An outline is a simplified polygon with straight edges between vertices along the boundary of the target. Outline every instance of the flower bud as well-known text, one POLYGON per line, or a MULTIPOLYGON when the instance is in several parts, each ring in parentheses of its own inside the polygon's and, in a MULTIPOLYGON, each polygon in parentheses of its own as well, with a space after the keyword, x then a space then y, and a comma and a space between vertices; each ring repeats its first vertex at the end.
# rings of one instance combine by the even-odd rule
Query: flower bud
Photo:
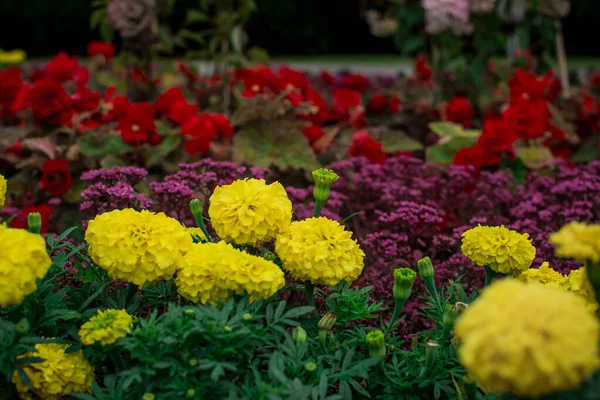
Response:
POLYGON ((329 198, 331 185, 339 179, 339 176, 333 171, 329 169, 321 168, 311 172, 315 183, 313 192, 314 198, 318 201, 324 202, 329 198))
POLYGON ((304 369, 309 372, 313 372, 317 369, 317 365, 313 362, 308 362, 304 364, 304 369))
POLYGON ((188 389, 186 393, 186 395, 189 399, 190 398, 194 397, 196 393, 194 389, 188 389))
POLYGON ((28 218, 28 226, 31 233, 34 233, 39 234, 41 231, 42 224, 41 217, 40 213, 35 212, 33 213, 29 213, 28 218))
POLYGON ((198 217, 202 218, 203 212, 203 206, 200 200, 196 199, 194 199, 190 201, 190 209, 195 218, 199 218, 198 217))
POLYGON ((143 394, 142 399, 143 400, 154 400, 155 398, 154 394, 147 392, 143 394))
POLYGON ((246 314, 243 314, 242 319, 246 321, 251 321, 253 317, 252 314, 248 313, 244 313, 246 314))
POLYGON ((28 320, 25 318, 24 318, 20 320, 15 326, 16 331, 21 334, 24 334, 28 332, 30 326, 28 320))
POLYGON ((227 334, 228 333, 232 332, 232 328, 230 326, 226 325, 225 327, 224 325, 224 330, 227 334))
POLYGON ((459 310, 457 306, 452 304, 446 304, 445 307, 443 315, 442 323, 444 328, 445 329, 449 331, 453 328, 454 324, 455 321, 459 314, 459 310))
POLYGON ((292 335, 292 339, 293 339, 295 343, 302 343, 306 341, 307 339, 307 333, 305 329, 299 326, 293 330, 292 335))
POLYGON ((385 339, 384 333, 380 330, 374 330, 376 331, 369 332, 366 336, 366 343, 369 350, 370 357, 376 357, 385 356, 386 352, 385 339))
POLYGON ((328 312, 322 317, 318 323, 318 329, 326 331, 332 330, 335 325, 336 321, 336 316, 332 313, 328 312))
POLYGON ((277 255, 274 253, 270 251, 266 251, 263 256, 264 259, 273 263, 276 263, 277 261, 277 255))
POLYGON ((186 316, 191 316, 195 315, 195 310, 193 309, 187 309, 183 311, 186 316))
POLYGON ((394 279, 393 294, 394 298, 398 301, 406 301, 410 296, 412 291, 412 287, 416 278, 416 272, 408 268, 400 268, 395 270, 394 271, 394 279))
POLYGON ((190 359, 189 361, 189 365, 193 367, 197 365, 198 363, 197 359, 190 359))
POLYGON ((426 279, 433 278, 434 274, 434 270, 432 262, 430 258, 429 257, 425 257, 418 261, 417 260, 417 265, 419 274, 422 279, 426 279))
POLYGON ((421 373, 421 377, 425 376, 432 368, 435 363, 440 345, 432 340, 428 340, 426 343, 425 364, 422 369, 421 373))

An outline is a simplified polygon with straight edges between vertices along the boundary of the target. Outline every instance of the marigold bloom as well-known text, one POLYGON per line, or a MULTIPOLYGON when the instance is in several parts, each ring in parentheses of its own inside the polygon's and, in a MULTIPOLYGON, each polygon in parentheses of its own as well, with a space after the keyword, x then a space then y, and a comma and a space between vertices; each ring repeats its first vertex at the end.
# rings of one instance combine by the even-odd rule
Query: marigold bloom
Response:
POLYGON ((210 199, 209 215, 214 229, 221 239, 241 245, 257 245, 275 238, 280 231, 289 225, 292 217, 292 205, 283 186, 277 182, 267 185, 264 180, 253 179, 235 180, 232 184, 216 188, 210 199))
POLYGON ((124 310, 108 309, 110 310, 98 310, 97 315, 91 318, 80 327, 79 334, 81 343, 85 345, 91 345, 98 342, 102 345, 111 344, 130 333, 133 322, 133 318, 124 310))
POLYGON ((22 229, 11 229, 0 223, 0 276, 0 307, 20 304, 26 296, 36 291, 36 279, 40 279, 45 276, 52 263, 47 253, 44 240, 40 235, 34 234, 22 229))
POLYGON ((493 284, 484 290, 478 299, 456 321, 455 330, 462 343, 459 352, 460 361, 483 386, 495 393, 511 393, 519 397, 534 398, 575 387, 592 375, 599 365, 598 344, 600 324, 597 318, 586 310, 585 303, 580 297, 558 288, 536 284, 525 284, 513 279, 504 279, 493 284))
POLYGON ((528 269, 535 258, 536 250, 532 244, 528 234, 521 234, 515 231, 507 229, 503 226, 496 227, 484 226, 480 225, 463 233, 461 251, 466 256, 476 265, 481 266, 486 266, 497 272, 507 274, 511 273, 516 274, 520 273, 528 269))
POLYGON ((28 387, 21 379, 16 370, 11 379, 15 385, 21 399, 34 399, 41 398, 47 400, 61 400, 72 392, 90 393, 94 376, 92 367, 84 356, 82 350, 66 353, 65 350, 70 346, 66 344, 36 344, 34 352, 27 352, 17 358, 25 358, 38 357, 44 359, 41 363, 23 364, 22 368, 30 380, 32 385, 35 390, 35 394, 31 393, 28 387))
POLYGON ((202 229, 198 227, 186 227, 185 230, 190 234, 193 239, 199 239, 202 241, 206 241, 208 240, 202 231, 202 229))
POLYGON ((315 284, 325 284, 331 286, 335 285, 341 281, 352 282, 361 274, 364 266, 364 253, 360 248, 356 240, 352 240, 352 232, 347 231, 337 222, 324 217, 318 217, 294 222, 276 238, 276 251, 283 263, 284 268, 290 272, 295 279, 304 281, 308 280, 315 284))
POLYGON ((0 174, 0 207, 4 206, 6 200, 7 186, 7 182, 3 175, 0 174))
POLYGON ((140 286, 160 280, 168 280, 172 278, 182 255, 190 248, 193 242, 191 236, 181 224, 176 220, 167 216, 163 213, 154 213, 144 210, 140 212, 130 209, 112 211, 100 215, 90 221, 85 235, 85 239, 89 245, 89 252, 92 259, 95 263, 107 271, 110 277, 140 286))
POLYGON ((588 278, 586 268, 584 267, 574 270, 569 273, 567 281, 564 285, 565 288, 570 291, 581 296, 587 301, 587 308, 593 312, 597 311, 599 307, 594 289, 588 278))
POLYGON ((178 293, 190 301, 204 303, 216 304, 221 300, 228 300, 234 294, 248 294, 251 302, 263 298, 269 298, 285 285, 284 273, 273 263, 262 258, 235 249, 230 245, 222 241, 218 243, 211 243, 195 244, 186 255, 182 258, 176 279, 178 293))
POLYGON ((567 277, 549 267, 549 262, 544 262, 538 269, 534 268, 531 268, 520 274, 517 278, 521 281, 527 283, 540 283, 542 284, 560 287, 565 285, 568 281, 567 277))
POLYGON ((591 261, 595 263, 600 262, 600 224, 588 224, 584 222, 572 222, 562 227, 558 232, 552 234, 549 239, 549 242, 557 246, 555 252, 557 256, 572 258, 581 261, 591 261))

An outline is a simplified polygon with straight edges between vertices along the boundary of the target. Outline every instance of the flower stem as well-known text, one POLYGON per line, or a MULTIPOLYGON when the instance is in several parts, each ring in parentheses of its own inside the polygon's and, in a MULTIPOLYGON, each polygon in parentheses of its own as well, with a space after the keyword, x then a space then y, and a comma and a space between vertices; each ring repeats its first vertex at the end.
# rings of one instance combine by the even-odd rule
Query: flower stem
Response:
POLYGON ((315 200, 315 204, 314 208, 313 217, 317 218, 318 217, 319 217, 324 204, 324 201, 320 200, 315 200))
POLYGON ((485 279, 485 286, 489 286, 498 276, 499 274, 495 271, 490 268, 491 267, 485 266, 485 274, 486 272, 485 279))
POLYGON ((392 329, 400 315, 401 312, 406 302, 406 298, 401 300, 396 300, 395 305, 395 307, 391 318, 387 328, 385 332, 386 335, 391 332, 392 329))
POLYGON ((306 281, 305 284, 305 295, 307 303, 310 306, 315 307, 314 296, 314 286, 311 281, 306 281))

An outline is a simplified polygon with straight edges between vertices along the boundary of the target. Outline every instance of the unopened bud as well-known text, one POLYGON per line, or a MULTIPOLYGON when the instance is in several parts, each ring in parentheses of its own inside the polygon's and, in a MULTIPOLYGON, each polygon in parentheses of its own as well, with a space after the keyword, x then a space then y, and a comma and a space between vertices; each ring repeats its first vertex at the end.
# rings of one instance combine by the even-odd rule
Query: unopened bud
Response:
POLYGON ((270 251, 266 251, 263 256, 264 259, 273 263, 276 263, 277 259, 277 255, 274 253, 270 251))
POLYGON ((248 313, 244 313, 246 314, 242 314, 244 315, 242 316, 243 320, 247 321, 251 321, 253 317, 252 314, 248 313))
POLYGON ((315 199, 319 201, 325 201, 329 198, 331 185, 339 179, 339 176, 333 171, 329 169, 322 168, 313 171, 312 174, 314 181, 314 187, 313 194, 315 199))
POLYGON ((228 333, 232 332, 232 328, 229 326, 227 324, 224 328, 224 331, 228 333))
POLYGON ((317 365, 313 362, 308 362, 304 364, 304 369, 309 372, 313 372, 317 369, 317 365))
POLYGON ((434 270, 432 262, 430 258, 429 257, 425 257, 418 261, 417 260, 417 265, 420 277, 423 279, 433 278, 434 274, 434 270))
POLYGON ((194 199, 190 201, 190 209, 195 218, 196 217, 198 216, 202 217, 203 213, 203 206, 200 200, 196 199, 194 199))
POLYGON ((332 330, 335 325, 337 319, 335 315, 332 313, 328 312, 322 317, 318 323, 318 329, 326 331, 332 330))
POLYGON ((184 312, 185 315, 187 316, 191 316, 195 315, 195 310, 193 309, 186 309, 184 312))
POLYGON ((406 301, 410 296, 412 291, 412 287, 416 278, 416 272, 411 269, 407 268, 401 268, 394 270, 394 278, 393 295, 396 301, 406 301))
POLYGON ((144 393, 142 397, 142 400, 154 400, 155 398, 154 394, 150 393, 146 392, 148 393, 144 393))
POLYGON ((383 332, 380 330, 374 330, 376 331, 369 332, 366 336, 366 342, 369 352, 370 357, 382 357, 386 355, 385 337, 383 332))
POLYGON ((196 393, 194 389, 188 389, 186 393, 186 396, 190 398, 195 396, 196 393))
POLYGON ((21 334, 27 333, 29 329, 30 326, 28 320, 24 318, 18 322, 15 326, 16 331, 21 334))
POLYGON ((41 231, 42 224, 41 217, 40 213, 34 212, 33 213, 29 213, 28 218, 28 226, 31 233, 39 234, 41 231))
POLYGON ((307 333, 305 329, 299 326, 293 330, 292 335, 292 339, 297 343, 302 343, 306 341, 307 339, 307 333))
POLYGON ((445 307, 443 315, 442 323, 445 329, 449 331, 453 328, 454 324, 455 321, 459 314, 459 310, 457 306, 452 304, 446 304, 445 307))
POLYGON ((189 365, 193 367, 197 365, 198 363, 197 359, 190 359, 189 361, 189 365))

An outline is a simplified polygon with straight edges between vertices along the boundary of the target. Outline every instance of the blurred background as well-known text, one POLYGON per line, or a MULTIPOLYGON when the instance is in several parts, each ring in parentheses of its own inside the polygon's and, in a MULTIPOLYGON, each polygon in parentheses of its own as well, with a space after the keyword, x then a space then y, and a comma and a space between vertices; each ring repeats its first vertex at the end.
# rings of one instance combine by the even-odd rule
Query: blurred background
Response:
MULTIPOLYGON (((379 38, 372 35, 363 15, 367 9, 377 8, 377 1, 355 0, 304 0, 300 2, 287 0, 255 0, 257 8, 246 24, 250 46, 259 46, 264 49, 273 57, 339 55, 398 55, 393 37, 379 38)), ((98 30, 90 30, 90 17, 93 11, 92 2, 82 0, 0 0, 0 48, 7 49, 22 48, 32 57, 49 57, 61 50, 74 55, 85 55, 87 43, 100 37, 98 30)), ((578 0, 573 2, 571 12, 563 21, 567 54, 573 56, 600 57, 600 46, 590 28, 599 21, 600 13, 600 0, 578 0)), ((169 17, 169 23, 175 29, 184 22, 187 10, 197 6, 198 0, 175 0, 173 12, 169 17)))

